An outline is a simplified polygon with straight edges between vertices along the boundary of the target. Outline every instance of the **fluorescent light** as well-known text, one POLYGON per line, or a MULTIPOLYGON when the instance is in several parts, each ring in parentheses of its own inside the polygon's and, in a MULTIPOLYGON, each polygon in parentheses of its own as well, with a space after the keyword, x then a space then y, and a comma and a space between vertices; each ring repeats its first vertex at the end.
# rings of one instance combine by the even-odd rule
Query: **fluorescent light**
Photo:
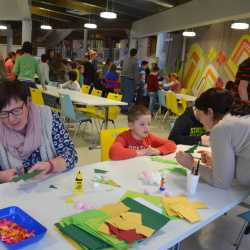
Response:
POLYGON ((52 26, 48 25, 41 25, 40 28, 44 30, 52 30, 52 26))
POLYGON ((115 12, 105 11, 100 13, 100 17, 107 19, 116 19, 117 18, 117 14, 115 12))
POLYGON ((184 31, 182 34, 183 36, 188 37, 195 37, 196 35, 197 34, 193 31, 184 31))
POLYGON ((84 26, 86 28, 92 29, 96 29, 97 27, 98 26, 94 23, 85 23, 84 26))
POLYGON ((249 28, 249 24, 244 22, 235 22, 231 24, 231 28, 234 29, 241 30, 245 30, 249 28))
POLYGON ((5 25, 0 25, 0 30, 7 30, 7 26, 5 25))

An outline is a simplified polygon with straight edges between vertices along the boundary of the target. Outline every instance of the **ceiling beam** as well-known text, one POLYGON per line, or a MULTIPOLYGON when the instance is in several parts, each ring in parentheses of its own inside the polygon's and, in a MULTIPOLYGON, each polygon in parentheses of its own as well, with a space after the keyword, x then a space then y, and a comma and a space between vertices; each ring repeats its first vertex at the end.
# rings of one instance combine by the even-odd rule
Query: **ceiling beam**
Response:
POLYGON ((31 10, 32 14, 36 14, 35 15, 47 17, 53 19, 59 20, 65 22, 74 21, 79 22, 82 20, 87 20, 87 18, 79 16, 79 18, 74 16, 75 15, 68 14, 64 12, 64 13, 48 9, 42 7, 32 6, 31 10))
POLYGON ((151 2, 163 7, 167 8, 171 8, 175 6, 167 1, 161 0, 143 0, 146 1, 151 2))

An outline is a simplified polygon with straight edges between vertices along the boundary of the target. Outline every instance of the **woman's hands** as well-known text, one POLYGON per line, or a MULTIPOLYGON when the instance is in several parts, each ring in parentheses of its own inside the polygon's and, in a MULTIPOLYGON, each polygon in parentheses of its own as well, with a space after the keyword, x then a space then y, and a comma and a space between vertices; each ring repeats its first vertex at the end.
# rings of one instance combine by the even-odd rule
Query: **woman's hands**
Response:
POLYGON ((213 164, 211 152, 203 150, 201 150, 197 152, 201 154, 201 162, 205 164, 206 166, 211 167, 212 167, 213 164))
POLYGON ((176 154, 176 159, 178 163, 185 167, 189 169, 192 169, 194 166, 195 165, 195 161, 192 155, 188 153, 186 153, 182 151, 178 151, 176 154))
POLYGON ((11 169, 0 171, 0 182, 4 182, 3 183, 12 181, 12 179, 16 176, 17 172, 16 169, 12 168, 14 169, 11 169))
POLYGON ((51 167, 50 163, 45 161, 41 162, 39 162, 34 165, 30 168, 28 172, 31 173, 36 170, 38 170, 42 171, 41 173, 34 177, 32 178, 34 179, 38 179, 36 180, 43 179, 47 178, 49 173, 48 172, 50 171, 51 167))

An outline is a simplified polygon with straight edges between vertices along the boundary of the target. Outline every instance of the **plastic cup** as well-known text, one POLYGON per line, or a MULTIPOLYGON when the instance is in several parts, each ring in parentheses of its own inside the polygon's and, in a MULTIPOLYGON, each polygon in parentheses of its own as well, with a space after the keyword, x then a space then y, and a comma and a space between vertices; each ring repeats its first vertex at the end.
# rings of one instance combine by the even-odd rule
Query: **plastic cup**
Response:
POLYGON ((189 172, 188 174, 187 172, 187 192, 188 196, 192 196, 195 195, 197 188, 199 180, 199 175, 193 175, 193 174, 189 172))

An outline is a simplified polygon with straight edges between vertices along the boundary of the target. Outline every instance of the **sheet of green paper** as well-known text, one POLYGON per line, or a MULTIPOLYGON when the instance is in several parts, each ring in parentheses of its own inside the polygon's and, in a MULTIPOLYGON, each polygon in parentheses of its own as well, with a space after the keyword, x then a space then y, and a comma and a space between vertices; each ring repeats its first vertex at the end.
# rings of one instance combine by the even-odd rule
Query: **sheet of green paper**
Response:
POLYGON ((98 250, 105 249, 113 247, 102 240, 94 236, 72 224, 66 226, 62 226, 58 223, 57 222, 56 226, 59 230, 75 241, 79 244, 81 248, 86 249, 86 248, 90 250, 98 250))
POLYGON ((150 158, 152 159, 150 160, 162 163, 170 164, 175 165, 179 165, 177 161, 176 160, 166 159, 163 158, 159 156, 154 156, 150 158))
POLYGON ((108 171, 100 169, 94 169, 94 173, 98 173, 103 174, 107 173, 108 171))
POLYGON ((159 196, 148 195, 143 193, 131 191, 132 190, 129 190, 125 193, 124 193, 120 200, 124 200, 126 198, 142 198, 151 203, 159 207, 161 207, 161 197, 159 196))
POLYGON ((155 230, 158 230, 164 226, 169 220, 167 217, 149 208, 134 200, 130 198, 124 198, 126 199, 122 200, 123 203, 131 209, 129 210, 133 212, 140 213, 142 216, 142 221, 143 225, 147 226, 155 230))
POLYGON ((101 239, 111 245, 117 249, 124 249, 127 247, 127 243, 124 241, 119 240, 113 236, 107 235, 98 231, 99 226, 105 222, 110 216, 105 213, 106 212, 92 209, 94 210, 90 210, 83 212, 64 218, 61 222, 64 225, 74 224, 83 230, 100 239, 101 239))
POLYGON ((200 145, 195 145, 189 148, 189 149, 184 151, 185 153, 189 153, 190 154, 194 153, 194 152, 198 147, 200 145))
POLYGON ((12 180, 13 182, 17 182, 21 180, 27 181, 28 180, 38 175, 45 170, 35 170, 30 173, 24 173, 23 175, 16 177, 15 176, 12 180))
POLYGON ((187 170, 185 168, 181 167, 167 167, 169 168, 165 168, 158 171, 161 172, 161 173, 166 171, 179 174, 185 176, 187 175, 187 170))

